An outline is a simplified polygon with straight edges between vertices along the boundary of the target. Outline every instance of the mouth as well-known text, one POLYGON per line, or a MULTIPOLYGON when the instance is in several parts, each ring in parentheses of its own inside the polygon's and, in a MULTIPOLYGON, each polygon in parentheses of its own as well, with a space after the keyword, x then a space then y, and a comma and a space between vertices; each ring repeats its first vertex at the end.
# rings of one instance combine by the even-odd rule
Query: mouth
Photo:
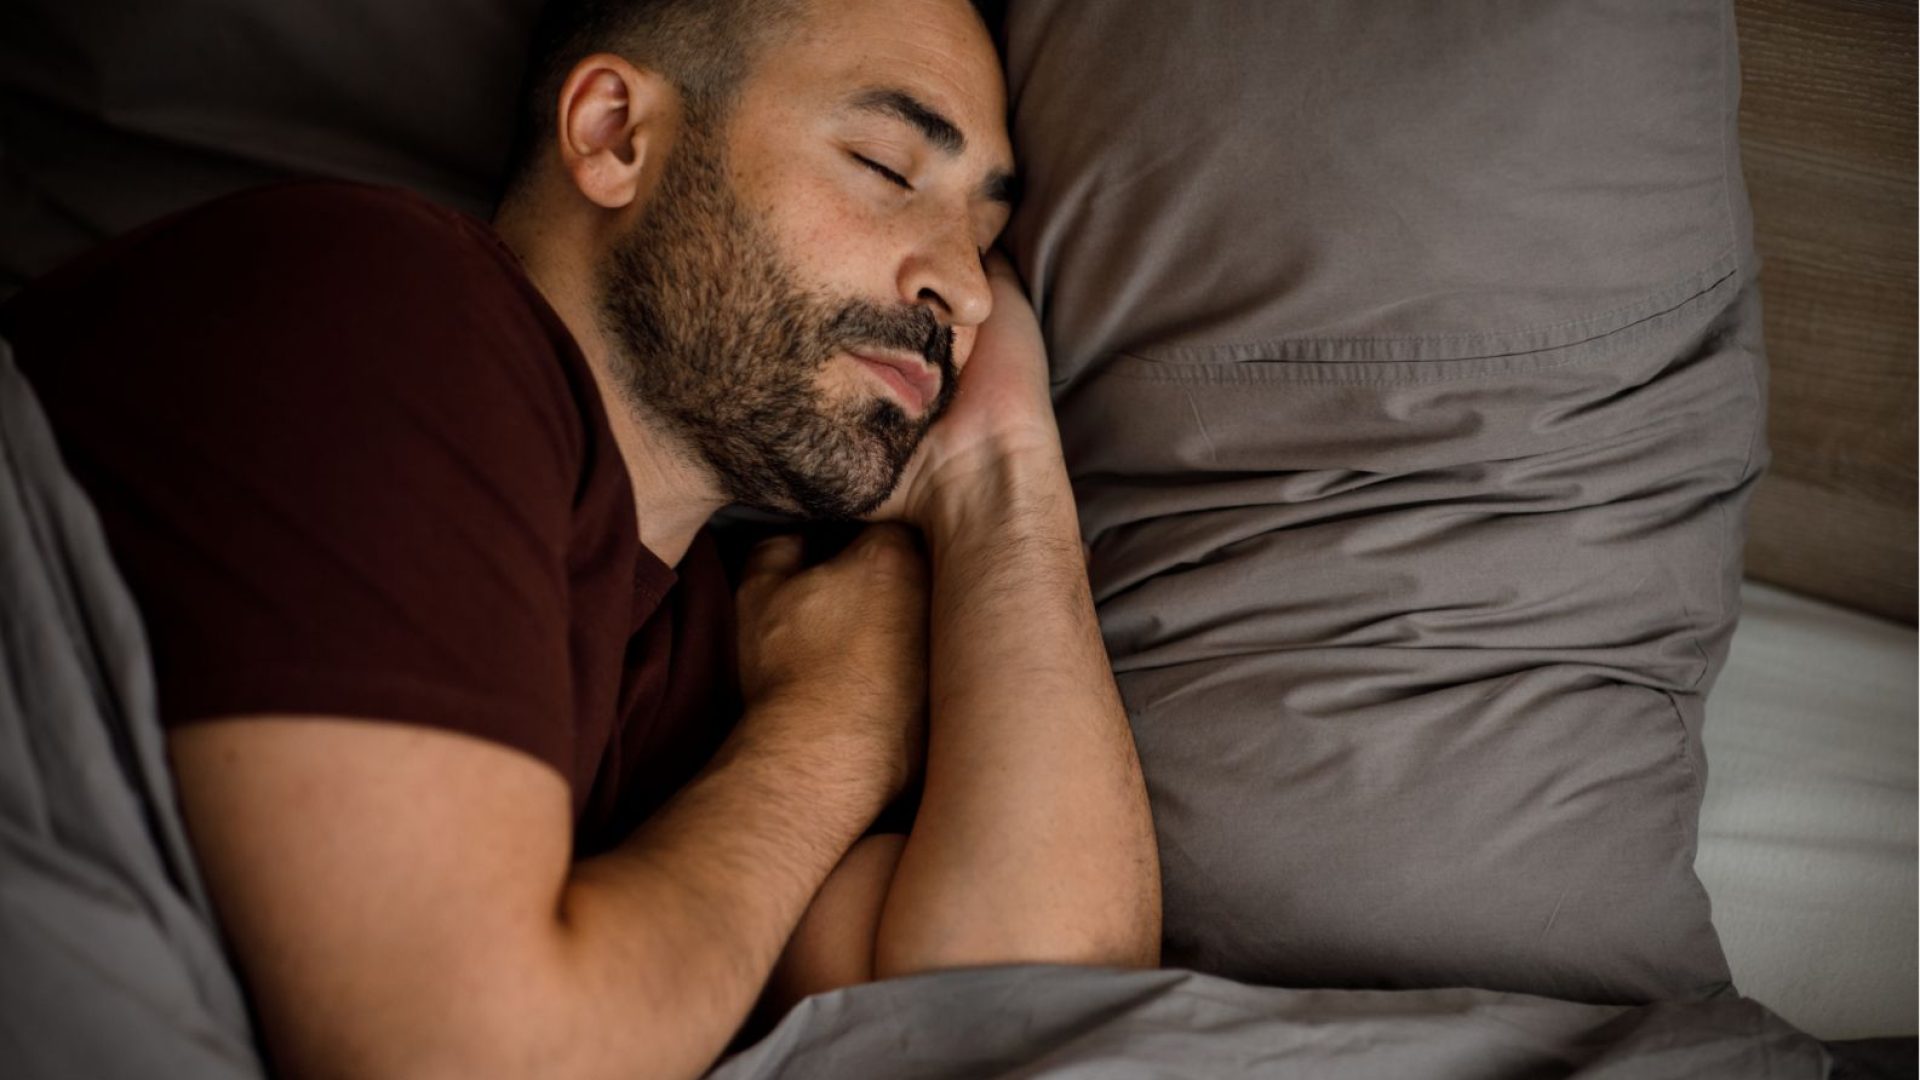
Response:
POLYGON ((941 374, 923 359, 906 353, 877 350, 858 350, 847 353, 890 390, 916 417, 924 414, 937 397, 941 388, 941 374))

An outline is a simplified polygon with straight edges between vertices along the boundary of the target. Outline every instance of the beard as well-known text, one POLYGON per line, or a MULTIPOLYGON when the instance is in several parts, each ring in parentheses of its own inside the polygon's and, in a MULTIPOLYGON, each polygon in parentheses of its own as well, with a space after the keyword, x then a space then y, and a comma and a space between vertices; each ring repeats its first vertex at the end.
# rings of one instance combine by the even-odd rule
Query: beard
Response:
POLYGON ((615 242, 598 276, 600 319, 617 344, 617 374, 627 403, 662 422, 713 476, 729 499, 757 508, 824 519, 853 519, 869 513, 887 499, 928 428, 948 409, 955 391, 953 336, 926 307, 831 299, 803 288, 765 223, 740 202, 726 174, 718 126, 691 122, 663 171, 658 190, 635 228, 615 242), (941 372, 940 393, 916 420, 886 396, 833 401, 820 386, 826 368, 841 352, 876 348, 920 354, 941 372))

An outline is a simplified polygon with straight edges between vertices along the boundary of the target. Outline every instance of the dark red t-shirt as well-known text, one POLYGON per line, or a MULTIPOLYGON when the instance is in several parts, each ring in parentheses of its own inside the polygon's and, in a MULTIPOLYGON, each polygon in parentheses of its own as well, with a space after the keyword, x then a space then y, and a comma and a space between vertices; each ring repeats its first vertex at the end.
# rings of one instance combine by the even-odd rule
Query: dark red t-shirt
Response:
POLYGON ((675 572, 640 544, 630 483, 585 357, 509 251, 487 227, 400 191, 316 181, 241 193, 144 228, 33 284, 0 310, 0 327, 51 418, 69 466, 97 505, 112 550, 142 611, 154 656, 163 722, 171 726, 244 713, 323 714, 430 725, 506 744, 549 764, 569 780, 582 848, 597 848, 644 816, 709 758, 737 714, 730 593, 712 537, 703 531, 675 572))

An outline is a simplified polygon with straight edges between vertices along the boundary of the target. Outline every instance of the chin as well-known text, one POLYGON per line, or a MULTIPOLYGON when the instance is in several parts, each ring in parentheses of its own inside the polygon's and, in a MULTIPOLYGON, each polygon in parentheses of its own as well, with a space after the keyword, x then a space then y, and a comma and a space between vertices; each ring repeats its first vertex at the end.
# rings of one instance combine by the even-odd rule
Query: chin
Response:
POLYGON ((882 460, 876 455, 856 470, 837 470, 830 476, 816 476, 801 484, 788 487, 793 506, 789 511, 812 519, 827 520, 851 520, 865 517, 883 505, 899 485, 905 466, 882 460))
POLYGON ((883 482, 874 482, 816 487, 802 499, 796 499, 793 511, 814 520, 851 520, 863 518, 883 505, 898 485, 899 476, 897 472, 883 482))
POLYGON ((748 459, 735 459, 728 470, 734 500, 760 509, 817 520, 852 520, 862 518, 881 507, 894 492, 926 430, 889 399, 867 399, 830 412, 818 413, 786 429, 778 438, 761 443, 762 451, 748 459))

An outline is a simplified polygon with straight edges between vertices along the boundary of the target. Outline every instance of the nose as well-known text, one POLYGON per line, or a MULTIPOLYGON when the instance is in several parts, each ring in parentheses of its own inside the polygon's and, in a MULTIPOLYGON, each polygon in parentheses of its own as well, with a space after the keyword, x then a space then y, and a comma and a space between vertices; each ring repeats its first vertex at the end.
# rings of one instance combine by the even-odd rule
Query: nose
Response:
POLYGON ((899 284, 902 299, 910 304, 931 304, 943 321, 957 328, 977 326, 987 318, 992 306, 992 296, 982 259, 973 239, 970 227, 963 224, 943 226, 914 250, 902 265, 899 284))

